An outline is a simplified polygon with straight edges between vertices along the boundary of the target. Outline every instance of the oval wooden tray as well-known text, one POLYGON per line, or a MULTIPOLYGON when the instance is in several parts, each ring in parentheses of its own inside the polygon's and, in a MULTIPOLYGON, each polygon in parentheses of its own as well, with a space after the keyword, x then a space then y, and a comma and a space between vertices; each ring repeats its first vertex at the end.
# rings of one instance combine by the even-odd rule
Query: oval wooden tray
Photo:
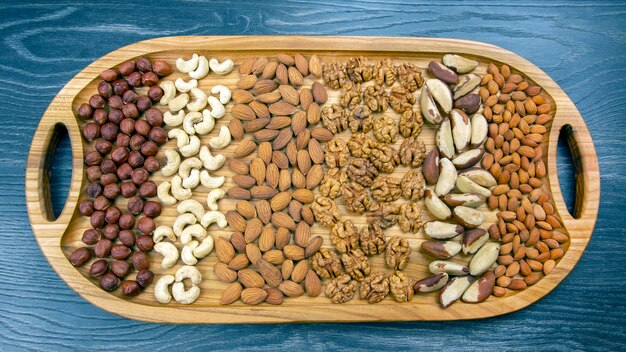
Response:
MULTIPOLYGON (((516 311, 542 298, 559 284, 575 266, 591 237, 597 216, 600 192, 599 169, 591 137, 581 115, 568 97, 551 78, 533 64, 513 53, 492 45, 463 40, 416 38, 352 37, 167 37, 140 42, 117 50, 92 63, 72 79, 56 96, 44 114, 33 138, 26 170, 26 198, 32 229, 44 255, 58 274, 69 286, 94 305, 113 313, 138 320, 168 323, 266 323, 279 322, 449 320, 484 318, 516 311), (236 64, 247 58, 284 52, 290 53, 317 54, 325 61, 342 60, 361 55, 371 58, 390 57, 399 61, 412 62, 425 69, 429 61, 451 52, 475 58, 481 62, 478 72, 484 73, 488 62, 505 63, 541 86, 554 101, 556 113, 544 146, 548 175, 544 187, 552 193, 556 209, 571 238, 565 254, 552 273, 524 291, 509 294, 501 298, 491 297, 482 304, 457 303, 446 309, 440 308, 435 294, 416 294, 412 302, 400 304, 388 299, 378 304, 371 305, 356 298, 346 304, 336 305, 325 297, 288 299, 280 306, 261 305, 252 307, 239 302, 228 306, 220 306, 218 300, 225 285, 217 280, 211 268, 216 261, 214 253, 197 264, 203 274, 202 293, 198 301, 188 306, 172 303, 160 306, 154 299, 151 287, 133 299, 122 298, 119 288, 115 293, 104 292, 87 275, 88 265, 79 269, 72 267, 66 257, 79 245, 82 232, 89 226, 88 219, 80 215, 76 208, 86 181, 84 177, 83 154, 93 148, 82 141, 79 124, 72 111, 96 91, 99 73, 124 61, 144 55, 152 59, 163 58, 172 63, 178 57, 188 57, 194 52, 219 59, 232 58, 236 64), (59 217, 55 220, 50 207, 47 173, 56 135, 61 124, 69 131, 73 154, 73 172, 67 201, 59 217), (569 214, 561 193, 557 176, 556 155, 558 137, 562 130, 567 132, 577 168, 577 187, 576 218, 569 214)), ((421 232, 416 235, 406 235, 413 250, 407 272, 414 279, 426 276, 428 260, 417 250, 424 236, 421 232)), ((224 77, 210 74, 199 83, 205 89, 219 83, 234 87, 239 75, 236 71, 224 77)), ((434 144, 434 128, 426 126, 420 136, 430 150, 434 144)), ((166 207, 156 223, 171 223, 175 216, 175 207, 166 207)), ((159 267, 160 256, 153 254, 151 260, 156 276, 176 269, 165 271, 159 267)), ((326 229, 316 224, 312 231, 326 236, 325 245, 329 245, 326 229)), ((495 221, 495 214, 484 207, 486 223, 495 221)), ((210 231, 213 236, 229 236, 228 229, 210 231)), ((223 200, 222 210, 234 209, 234 201, 223 200)), ((216 133, 230 119, 228 114, 211 134, 216 133)), ((163 160, 163 149, 173 147, 173 140, 160 149, 159 157, 163 160)), ((202 200, 207 192, 194 191, 194 198, 202 200)), ((231 144, 223 153, 231 157, 235 146, 231 144)), ((338 92, 329 90, 330 102, 338 98, 338 92)), ((228 168, 224 167, 216 174, 230 176, 228 168)), ((352 217, 356 224, 366 223, 364 218, 352 217)), ((381 266, 382 258, 375 258, 372 265, 381 266)), ((156 173, 152 179, 158 182, 163 179, 156 173)), ((400 234, 396 227, 386 233, 400 234)), ((168 79, 174 79, 181 74, 174 74, 168 79)), ((233 184, 227 180, 226 189, 233 184)), ((211 136, 203 136, 205 142, 211 136)))

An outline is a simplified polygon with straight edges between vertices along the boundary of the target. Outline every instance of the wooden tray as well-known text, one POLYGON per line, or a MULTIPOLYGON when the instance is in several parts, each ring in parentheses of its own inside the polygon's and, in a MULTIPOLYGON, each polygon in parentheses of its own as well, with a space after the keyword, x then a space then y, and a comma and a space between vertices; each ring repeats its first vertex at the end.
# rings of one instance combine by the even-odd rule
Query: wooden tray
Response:
MULTIPOLYGON (((542 298, 563 280, 579 260, 591 236, 597 216, 600 192, 599 169, 591 137, 581 115, 568 97, 551 78, 533 64, 511 52, 498 47, 478 42, 447 39, 360 37, 271 37, 170 37, 143 41, 117 50, 92 63, 70 81, 54 99, 44 114, 33 138, 26 170, 26 191, 27 207, 34 234, 46 258, 64 281, 89 302, 112 313, 139 320, 166 323, 241 323, 448 320, 484 318, 516 311, 542 298), (544 187, 552 193, 557 211, 571 237, 564 256, 550 275, 526 290, 509 294, 501 298, 491 297, 482 304, 457 303, 446 309, 440 308, 435 294, 416 294, 412 302, 400 304, 388 299, 374 306, 356 298, 345 304, 333 305, 327 297, 287 299, 281 306, 262 305, 251 307, 240 302, 227 306, 219 306, 218 300, 225 285, 216 279, 211 266, 217 261, 214 253, 197 264, 203 275, 201 297, 192 305, 187 306, 173 303, 163 306, 154 300, 151 286, 132 300, 122 297, 119 289, 113 293, 104 292, 87 276, 88 264, 79 269, 73 267, 67 259, 72 250, 79 246, 82 232, 89 227, 88 218, 80 215, 76 209, 82 190, 87 184, 84 175, 83 155, 93 147, 82 142, 80 124, 71 110, 97 92, 98 75, 101 71, 142 55, 152 58, 164 58, 172 64, 177 57, 188 57, 194 52, 219 59, 232 58, 236 64, 247 58, 284 52, 308 55, 316 53, 325 61, 342 60, 361 55, 371 58, 389 57, 402 61, 412 62, 425 69, 430 59, 440 60, 444 53, 456 53, 475 58, 482 63, 477 72, 484 73, 488 62, 506 63, 514 70, 522 73, 541 86, 555 102, 556 113, 544 146, 548 175, 544 187), (73 169, 71 183, 65 206, 57 220, 52 214, 49 195, 48 170, 57 132, 63 126, 68 130, 73 152, 73 169), (561 193, 557 175, 556 157, 557 141, 561 131, 567 131, 577 170, 577 198, 574 217, 569 214, 561 193)), ((408 237, 413 250, 407 272, 413 280, 426 275, 428 262, 418 249, 424 237, 423 233, 405 235, 396 227, 385 232, 408 237)), ((200 81, 201 88, 207 89, 218 83, 233 87, 240 74, 236 70, 224 77, 212 74, 200 81)), ((157 224, 171 224, 176 214, 175 207, 166 207, 157 224)), ((421 136, 430 151, 434 144, 434 128, 426 125, 421 136)), ((160 268, 160 255, 151 254, 152 268, 157 276, 175 271, 176 267, 166 271, 160 268)), ((204 143, 230 120, 228 113, 210 135, 202 137, 204 143)), ((326 229, 316 224, 312 232, 325 236, 325 246, 330 245, 326 229)), ((495 221, 495 214, 484 207, 486 224, 495 221)), ((220 210, 234 209, 234 201, 224 200, 220 210)), ((200 186, 194 193, 194 198, 204 200, 206 195, 200 186)), ((214 236, 229 236, 228 229, 209 231, 214 236)), ((159 158, 164 161, 163 150, 175 146, 173 140, 160 149, 159 158)), ((337 100, 340 92, 329 90, 329 103, 337 100)), ((236 144, 231 144, 223 153, 231 157, 236 144)), ((215 174, 230 176, 229 168, 225 167, 215 174)), ((365 224, 365 218, 351 217, 356 224, 365 224)), ((382 267, 382 257, 372 260, 374 266, 382 267)), ((151 178, 157 182, 164 180, 158 172, 151 178)), ((227 176, 226 189, 233 185, 227 176)), ((181 74, 174 74, 168 79, 174 79, 181 74)))

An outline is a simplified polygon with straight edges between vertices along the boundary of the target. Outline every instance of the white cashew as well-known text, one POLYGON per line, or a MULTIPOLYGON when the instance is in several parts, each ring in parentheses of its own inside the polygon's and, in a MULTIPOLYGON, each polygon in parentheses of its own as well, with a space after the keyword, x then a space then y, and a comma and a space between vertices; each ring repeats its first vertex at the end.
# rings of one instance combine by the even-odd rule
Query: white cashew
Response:
POLYGON ((189 95, 186 93, 184 93, 168 101, 168 107, 170 111, 175 112, 183 109, 188 103, 190 99, 189 95))
POLYGON ((203 115, 199 112, 189 112, 185 117, 183 123, 183 128, 185 132, 189 135, 194 135, 196 132, 194 125, 203 121, 203 115))
POLYGON ((185 304, 190 304, 196 301, 200 294, 200 289, 197 285, 193 285, 190 289, 186 291, 183 282, 178 282, 173 284, 172 289, 172 294, 174 298, 178 303, 185 304))
POLYGON ((182 179, 179 175, 175 175, 171 180, 171 191, 173 196, 178 200, 185 200, 191 198, 192 194, 192 191, 183 187, 182 184, 182 179))
POLYGON ((198 262, 197 258, 193 255, 193 250, 194 250, 198 247, 199 243, 196 241, 191 241, 184 246, 181 251, 181 258, 183 262, 187 265, 194 265, 198 262))
POLYGON ((156 252, 160 254, 164 257, 161 264, 163 268, 167 269, 175 265, 179 257, 179 253, 177 247, 173 244, 169 242, 157 242, 153 247, 156 252))
POLYGON ((176 241, 176 237, 171 227, 165 225, 161 225, 154 230, 153 235, 153 240, 156 244, 160 242, 166 237, 173 241, 176 241))
POLYGON ((224 105, 226 105, 231 99, 232 95, 231 91, 228 87, 221 85, 217 85, 212 88, 211 91, 212 94, 219 94, 219 101, 224 105))
POLYGON ((215 123, 215 121, 209 110, 205 109, 202 112, 203 118, 202 122, 195 124, 194 129, 195 127, 195 132, 199 135, 204 135, 212 131, 214 127, 215 123))
POLYGON ((207 104, 208 100, 207 95, 201 89, 197 88, 192 88, 189 93, 190 97, 190 101, 187 105, 187 109, 190 111, 197 112, 205 108, 207 104))
POLYGON ((223 75, 230 73, 232 70, 234 65, 232 60, 228 59, 224 61, 221 63, 216 59, 211 59, 209 63, 210 67, 211 70, 218 74, 223 75))
POLYGON ((225 178, 224 176, 214 177, 210 176, 209 172, 206 170, 202 170, 200 174, 200 180, 202 185, 208 188, 217 188, 221 187, 224 183, 225 182, 225 178))
POLYGON ((202 167, 202 161, 196 157, 192 157, 186 159, 181 162, 178 170, 178 174, 179 174, 181 178, 186 178, 190 176, 190 173, 192 169, 198 169, 202 167))
POLYGON ((208 96, 207 101, 211 108, 211 114, 214 118, 218 119, 224 116, 225 114, 225 110, 224 106, 220 101, 219 99, 213 96, 208 96))
POLYGON ((191 189, 191 190, 196 188, 200 183, 200 173, 199 169, 192 169, 189 177, 184 178, 182 184, 184 188, 191 189))
POLYGON ((197 79, 201 79, 205 77, 209 72, 209 63, 205 56, 199 56, 198 66, 195 70, 188 73, 191 78, 197 79))
POLYGON ((199 57, 198 55, 194 53, 191 59, 187 60, 187 61, 179 57, 176 61, 176 67, 179 71, 184 73, 188 73, 194 70, 198 67, 199 57))
POLYGON ((177 199, 169 194, 171 186, 170 182, 165 181, 167 182, 162 182, 157 188, 157 195, 162 204, 167 206, 168 205, 172 205, 176 203, 177 199))
MULTIPOLYGON (((167 160, 166 166, 162 167, 160 171, 162 175, 168 177, 174 175, 178 170, 181 163, 181 159, 179 154, 175 150, 167 149, 165 153, 167 160)), ((169 134, 175 130, 171 130, 169 134)), ((180 139, 177 140, 180 141, 180 139)))
POLYGON ((197 223, 198 220, 194 214, 190 213, 185 213, 179 215, 174 222, 173 226, 173 230, 176 235, 176 236, 180 237, 185 227, 189 225, 193 225, 197 223))
POLYGON ((209 144, 212 148, 217 149, 222 149, 229 145, 231 141, 231 136, 229 128, 226 126, 222 126, 219 135, 210 139, 209 144))
POLYGON ((176 96, 176 89, 175 85, 172 81, 167 80, 163 81, 159 84, 160 88, 163 90, 163 95, 161 99, 160 100, 160 104, 164 105, 168 104, 170 100, 175 98, 176 96))
POLYGON ((178 91, 184 93, 189 92, 192 88, 196 88, 198 86, 198 82, 196 79, 192 79, 187 82, 185 82, 182 78, 178 78, 175 82, 175 86, 178 91))
POLYGON ((194 215, 199 222, 205 213, 205 210, 200 202, 194 199, 189 199, 181 202, 177 207, 177 212, 180 214, 190 213, 194 215))
POLYGON ((168 138, 171 139, 176 139, 177 141, 177 146, 179 149, 189 144, 189 136, 185 131, 178 128, 174 128, 168 132, 168 138))
POLYGON ((199 153, 199 157, 203 164, 203 167, 208 170, 213 171, 217 170, 222 167, 226 160, 225 156, 220 154, 213 156, 207 146, 202 146, 199 153))
POLYGON ((197 259, 203 258, 210 254, 213 249, 214 245, 214 241, 212 237, 210 236, 209 236, 203 240, 198 247, 197 247, 193 250, 193 254, 197 259))
POLYGON ((172 297, 169 291, 169 287, 175 280, 174 275, 162 275, 157 281, 154 288, 154 296, 157 301, 163 304, 169 303, 172 297))
POLYGON ((186 279, 190 279, 193 285, 198 285, 201 283, 202 277, 201 273, 196 267, 192 266, 182 266, 176 271, 175 278, 176 282, 182 282, 186 279))
POLYGON ((218 210, 218 208, 217 201, 221 199, 225 196, 225 192, 222 188, 217 188, 210 191, 207 196, 207 201, 208 209, 211 210, 218 210))
POLYGON ((168 126, 172 127, 176 127, 181 125, 183 122, 185 116, 185 112, 183 110, 179 110, 177 115, 172 114, 170 111, 166 111, 163 116, 164 123, 168 126))
POLYGON ((189 144, 179 148, 180 153, 185 157, 191 157, 195 155, 199 152, 200 146, 201 145, 200 140, 197 136, 194 135, 189 137, 189 144))
POLYGON ((181 234, 180 239, 181 243, 186 244, 190 243, 193 237, 197 238, 201 240, 207 237, 207 232, 204 227, 200 224, 195 224, 186 227, 181 234))
POLYGON ((228 224, 226 218, 224 214, 218 211, 209 211, 204 214, 204 215, 201 220, 201 225, 207 228, 213 223, 215 223, 221 228, 225 228, 228 224))

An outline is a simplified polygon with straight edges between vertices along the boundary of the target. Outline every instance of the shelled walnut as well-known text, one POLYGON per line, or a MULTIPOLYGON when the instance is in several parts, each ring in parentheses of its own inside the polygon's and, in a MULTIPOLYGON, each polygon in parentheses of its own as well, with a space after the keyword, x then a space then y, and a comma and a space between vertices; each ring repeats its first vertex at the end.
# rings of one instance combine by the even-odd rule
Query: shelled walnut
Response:
POLYGON ((312 257, 311 264, 311 268, 315 271, 317 275, 324 279, 328 279, 337 277, 342 275, 343 273, 340 260, 339 259, 333 250, 326 248, 320 248, 318 252, 312 257))
POLYGON ((379 175, 373 182, 370 187, 371 193, 373 198, 379 202, 391 202, 396 200, 401 197, 400 181, 396 178, 391 176, 387 176, 379 175))
POLYGON ((367 214, 368 222, 376 225, 383 229, 386 229, 393 226, 397 223, 397 219, 399 210, 398 206, 392 203, 375 203, 370 208, 370 212, 367 214))
POLYGON ((374 165, 379 171, 387 173, 392 173, 394 170, 396 165, 400 164, 400 160, 398 152, 391 146, 387 144, 381 143, 376 143, 371 149, 370 159, 374 165))
POLYGON ((363 57, 357 58, 350 58, 345 66, 345 70, 348 77, 352 82, 359 83, 366 82, 372 79, 373 75, 374 65, 367 60, 367 59, 363 57))
POLYGON ((359 184, 355 182, 350 182, 348 183, 344 183, 342 187, 342 196, 347 208, 352 211, 362 215, 370 208, 371 204, 371 200, 369 196, 368 192, 364 187, 359 184))
POLYGON ((384 115, 378 117, 374 119, 373 126, 373 133, 375 137, 379 142, 384 143, 395 143, 398 138, 398 129, 397 122, 392 118, 388 116, 384 115))
POLYGON ((377 85, 383 85, 383 83, 389 86, 393 85, 396 80, 397 67, 393 65, 391 58, 385 60, 381 60, 376 63, 374 69, 374 74, 373 78, 375 79, 377 85))
POLYGON ((366 299, 370 303, 377 303, 381 301, 389 294, 390 290, 389 280, 384 273, 380 272, 373 272, 362 282, 359 290, 361 299, 366 299))
POLYGON ((409 257, 411 250, 407 240, 397 236, 393 236, 388 240, 385 255, 385 259, 388 266, 397 270, 405 268, 408 263, 409 257))
POLYGON ((358 132, 352 134, 351 139, 347 143, 348 148, 353 156, 358 158, 361 157, 366 158, 370 157, 373 149, 376 148, 378 143, 374 139, 367 135, 363 133, 358 132))
POLYGON ((416 91, 419 88, 424 84, 424 80, 421 74, 421 70, 413 64, 403 63, 397 67, 398 80, 401 86, 407 89, 412 92, 416 91))
POLYGON ((392 87, 389 98, 389 104, 394 111, 401 113, 407 110, 411 109, 416 102, 416 98, 407 88, 401 87, 396 86, 392 87))
POLYGON ((419 170, 409 170, 403 177, 400 183, 400 187, 402 192, 402 196, 406 199, 415 202, 422 198, 425 190, 425 180, 422 174, 419 170))
POLYGON ((342 255, 341 260, 343 264, 345 271, 354 279, 358 281, 363 281, 366 276, 370 274, 371 270, 370 264, 365 254, 359 249, 354 249, 342 255))
POLYGON ((317 221, 326 226, 332 228, 340 220, 341 216, 339 209, 335 201, 328 197, 320 196, 322 197, 317 197, 315 201, 310 207, 314 214, 317 221))
POLYGON ((322 110, 321 117, 324 128, 325 126, 331 133, 335 134, 339 133, 348 128, 348 124, 347 113, 344 108, 337 104, 330 105, 326 105, 322 110))
POLYGON ((402 136, 406 138, 411 136, 415 136, 419 135, 422 129, 423 125, 423 121, 420 110, 408 109, 402 113, 400 120, 399 127, 399 131, 402 136))
POLYGON ((363 93, 363 97, 365 104, 369 107, 372 112, 381 112, 387 110, 389 104, 388 95, 386 91, 383 86, 377 84, 366 87, 363 93))
POLYGON ((382 229, 377 223, 371 223, 366 226, 361 227, 359 233, 359 237, 360 247, 363 252, 367 255, 374 255, 379 254, 384 252, 386 244, 386 241, 384 233, 382 229))
POLYGON ((333 89, 339 89, 347 81, 347 77, 344 72, 343 65, 335 62, 336 63, 325 63, 323 67, 323 72, 322 76, 326 85, 333 89))
POLYGON ((404 272, 396 270, 394 274, 390 275, 389 280, 390 290, 393 297, 396 301, 401 303, 410 301, 413 297, 414 291, 409 278, 404 272))
POLYGON ((319 191, 324 197, 328 197, 333 199, 337 197, 341 194, 342 186, 346 181, 347 177, 346 173, 338 168, 331 168, 328 169, 319 185, 319 191))
POLYGON ((369 159, 361 158, 352 158, 348 163, 348 165, 346 173, 348 178, 364 187, 370 187, 373 181, 379 174, 378 169, 374 165, 369 159))
POLYGON ((359 105, 350 111, 348 115, 348 124, 351 131, 354 132, 362 131, 365 133, 369 132, 373 126, 373 120, 372 113, 370 109, 367 105, 359 105))
POLYGON ((399 209, 398 224, 403 232, 417 233, 423 224, 421 216, 421 210, 417 203, 410 203, 406 204, 402 204, 399 209))
POLYGON ((411 136, 406 138, 405 138, 401 145, 399 153, 399 158, 402 165, 411 167, 416 168, 421 166, 426 155, 426 149, 424 143, 415 136, 411 136))
POLYGON ((360 105, 362 100, 362 90, 360 84, 355 84, 349 81, 342 87, 342 92, 340 96, 340 105, 344 108, 349 109, 353 109, 360 105))
POLYGON ((350 154, 348 149, 344 140, 339 138, 335 138, 328 142, 325 147, 325 159, 326 163, 330 168, 341 167, 345 166, 348 161, 350 154))
POLYGON ((358 248, 358 241, 359 237, 356 228, 350 220, 344 220, 344 221, 336 223, 332 229, 330 234, 330 238, 332 243, 340 253, 345 253, 358 248))
POLYGON ((354 281, 348 274, 344 274, 330 281, 330 282, 326 287, 325 292, 326 296, 330 298, 333 303, 344 303, 352 299, 358 287, 358 283, 355 279, 354 281))

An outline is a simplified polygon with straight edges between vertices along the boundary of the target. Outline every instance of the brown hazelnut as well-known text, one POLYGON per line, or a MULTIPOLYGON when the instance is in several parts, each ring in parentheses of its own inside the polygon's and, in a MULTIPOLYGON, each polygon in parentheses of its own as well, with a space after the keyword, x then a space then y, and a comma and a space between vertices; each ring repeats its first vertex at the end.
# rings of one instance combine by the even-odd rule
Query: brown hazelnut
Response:
POLYGON ((103 236, 108 239, 112 241, 116 239, 118 237, 120 230, 119 226, 116 224, 107 224, 104 228, 103 232, 103 236))
POLYGON ((121 217, 121 212, 118 207, 114 206, 110 206, 105 212, 105 221, 109 224, 115 224, 118 222, 120 215, 121 217))
POLYGON ((154 246, 154 242, 151 236, 145 235, 139 235, 141 236, 137 237, 136 244, 137 248, 142 252, 148 252, 152 250, 154 246))
POLYGON ((152 283, 154 276, 154 274, 149 270, 140 270, 137 274, 136 276, 136 280, 139 285, 144 288, 148 286, 152 283))
POLYGON ((83 119, 87 119, 91 118, 93 111, 92 107, 88 104, 86 103, 84 103, 80 105, 77 111, 77 116, 83 119))
POLYGON ((112 273, 105 273, 100 280, 100 285, 104 290, 108 291, 112 291, 116 289, 120 284, 120 279, 112 273))
POLYGON ((134 103, 128 103, 122 108, 122 112, 124 116, 123 117, 136 119, 140 115, 139 111, 134 103))
POLYGON ((155 59, 152 65, 152 71, 158 75, 159 76, 166 76, 172 73, 172 66, 168 63, 165 61, 161 59, 155 59))
POLYGON ((120 132, 126 134, 126 135, 130 135, 134 132, 135 120, 130 118, 125 118, 120 122, 119 129, 120 127, 120 132))
POLYGON ((137 229, 144 233, 145 234, 152 234, 156 227, 154 220, 148 217, 144 216, 138 220, 137 225, 137 229))
POLYGON ((145 160, 143 155, 138 151, 131 151, 128 158, 128 162, 131 167, 136 168, 143 166, 144 160, 145 160))
POLYGON ((86 244, 87 245, 93 245, 97 243, 100 239, 101 238, 101 234, 99 230, 95 229, 89 229, 84 231, 82 238, 82 242, 86 244))
POLYGON ((114 69, 109 69, 102 71, 100 74, 100 78, 105 81, 109 82, 113 81, 118 78, 118 72, 114 69))
POLYGON ((129 60, 122 63, 119 68, 119 72, 123 75, 126 76, 130 74, 135 71, 136 67, 136 66, 135 62, 129 60))
POLYGON ((110 200, 103 195, 100 195, 94 199, 94 209, 97 210, 106 210, 111 204, 110 200))
POLYGON ((153 72, 147 72, 142 75, 142 79, 141 81, 143 85, 148 87, 156 85, 158 82, 158 76, 153 72))
POLYGON ((116 183, 118 180, 118 178, 116 174, 114 173, 106 173, 108 174, 104 174, 100 177, 100 181, 103 186, 110 185, 108 184, 116 183))
POLYGON ((139 96, 134 90, 128 90, 123 94, 122 99, 125 105, 126 104, 135 103, 137 100, 139 96))
POLYGON ((133 197, 136 193, 137 189, 135 184, 131 182, 123 182, 120 187, 122 196, 126 198, 133 197))
POLYGON ((150 108, 145 112, 145 116, 147 121, 151 126, 155 127, 159 127, 163 125, 163 115, 159 109, 154 108, 150 108))
POLYGON ((128 200, 127 209, 133 214, 138 214, 142 212, 144 206, 144 202, 142 198, 138 196, 134 196, 128 200))
POLYGON ((150 98, 146 96, 140 96, 137 100, 136 105, 139 111, 142 112, 143 112, 151 108, 152 104, 152 102, 150 98))
POLYGON ((159 203, 152 201, 148 201, 144 203, 143 212, 147 217, 153 218, 158 217, 161 213, 161 207, 159 203))
POLYGON ((113 160, 109 159, 104 159, 100 164, 100 168, 103 173, 115 173, 117 169, 117 166, 113 160))
POLYGON ((70 261, 73 266, 81 266, 91 259, 92 255, 92 251, 89 248, 85 247, 81 247, 73 251, 71 255, 70 256, 70 261))
POLYGON ((103 211, 95 210, 90 217, 90 223, 93 228, 99 228, 103 226, 104 226, 105 222, 104 218, 105 216, 105 212, 103 211))
POLYGON ((141 81, 142 75, 142 74, 138 72, 134 72, 132 73, 126 77, 126 80, 129 85, 133 87, 140 87, 142 83, 141 81))
POLYGON ((136 61, 136 68, 143 73, 148 72, 152 70, 152 65, 150 61, 147 58, 143 57, 138 57, 136 61))
POLYGON ((133 266, 137 271, 149 269, 150 263, 150 262, 146 254, 142 252, 134 252, 131 257, 130 260, 133 266))
POLYGON ((145 159, 144 164, 144 168, 150 173, 152 173, 159 170, 160 168, 160 164, 158 160, 155 156, 150 156, 145 159))
POLYGON ((118 147, 128 147, 129 145, 130 137, 127 135, 119 132, 115 143, 118 147))
POLYGON ((107 101, 107 105, 108 105, 110 109, 121 110, 123 106, 123 98, 118 95, 112 95, 107 101))
POLYGON ((95 110, 92 116, 93 121, 97 123, 102 126, 104 124, 108 121, 108 115, 105 109, 95 109, 95 110))
POLYGON ((108 263, 107 261, 103 259, 99 259, 92 263, 92 264, 89 271, 89 275, 94 278, 100 277, 108 272, 108 263))
POLYGON ((125 163, 118 166, 116 174, 120 180, 125 180, 130 178, 131 173, 133 169, 132 168, 128 163, 125 163))
POLYGON ((135 245, 135 235, 134 231, 130 230, 121 230, 119 233, 119 240, 125 245, 129 247, 131 247, 135 245))
POLYGON ((113 183, 106 185, 103 190, 103 195, 108 198, 112 200, 113 200, 119 195, 121 190, 120 189, 119 185, 116 183, 113 183))
POLYGON ((147 136, 150 132, 151 127, 149 123, 145 120, 141 119, 136 121, 134 126, 137 133, 143 136, 147 136))
POLYGON ((89 184, 88 184, 86 188, 86 192, 89 197, 93 199, 94 199, 102 194, 102 190, 103 190, 102 186, 98 183, 97 182, 93 182, 89 184))
POLYGON ((118 79, 112 82, 113 90, 114 94, 121 96, 128 90, 130 89, 126 80, 122 79, 118 79))
POLYGON ((150 140, 160 145, 160 144, 164 144, 167 140, 168 133, 162 128, 160 127, 153 127, 150 131, 149 136, 150 140))
POLYGON ((106 104, 106 102, 104 98, 98 94, 94 94, 96 95, 92 95, 89 100, 89 105, 93 108, 95 109, 104 108, 106 104))
POLYGON ((132 229, 135 223, 135 219, 133 215, 129 213, 125 213, 121 215, 119 219, 118 224, 121 229, 132 229))
POLYGON ((92 121, 90 122, 89 122, 83 126, 83 135, 87 141, 91 142, 92 141, 100 135, 100 126, 96 123, 92 121))
POLYGON ((131 266, 128 262, 121 260, 116 260, 111 263, 111 272, 118 277, 123 278, 127 276, 130 272, 131 270, 131 266))
POLYGON ((131 178, 133 182, 137 185, 140 185, 144 183, 148 180, 149 176, 149 174, 145 169, 141 168, 136 168, 138 169, 134 169, 131 173, 131 178))
POLYGON ((98 165, 101 163, 102 159, 102 155, 97 151, 93 151, 86 154, 84 160, 85 164, 89 165, 90 166, 94 165, 98 165))
POLYGON ((158 148, 157 144, 151 141, 147 141, 141 146, 140 150, 144 156, 156 156, 158 152, 158 148))
POLYGON ((139 194, 143 197, 147 198, 154 197, 157 193, 157 186, 155 182, 153 181, 148 181, 146 182, 140 186, 139 190, 139 194))
POLYGON ((109 122, 107 123, 106 123, 101 127, 101 131, 100 131, 103 138, 109 141, 111 141, 115 140, 119 131, 119 129, 117 125, 113 123, 109 122))
POLYGON ((147 96, 155 103, 159 102, 162 97, 164 93, 162 89, 158 86, 157 85, 153 85, 148 89, 147 96))
POLYGON ((120 106, 120 109, 110 109, 108 113, 108 120, 113 123, 119 125, 124 118, 123 114, 120 106))
POLYGON ((108 98, 113 95, 113 91, 112 86, 111 84, 105 81, 103 81, 99 83, 98 87, 98 91, 99 95, 105 98, 108 98))
POLYGON ((122 291, 125 296, 130 297, 138 295, 141 291, 141 287, 140 286, 136 281, 132 280, 127 280, 122 283, 122 291))
POLYGON ((135 134, 130 137, 130 139, 129 146, 131 150, 140 150, 141 147, 145 141, 145 139, 143 136, 136 134, 135 134))
POLYGON ((79 213, 84 216, 89 216, 93 213, 94 209, 93 205, 93 201, 88 199, 85 199, 80 202, 78 206, 79 213))
POLYGON ((95 244, 94 248, 94 252, 97 257, 102 258, 106 258, 110 253, 113 244, 112 244, 111 240, 104 238, 102 239, 101 239, 95 244))
POLYGON ((95 143, 95 149, 99 152, 104 155, 109 153, 111 151, 112 147, 112 143, 109 141, 102 139, 98 139, 95 143))
POLYGON ((128 158, 129 153, 128 148, 120 146, 114 148, 111 153, 111 158, 114 162, 118 164, 118 165, 126 162, 128 158))
POLYGON ((102 174, 101 170, 99 165, 95 165, 87 168, 86 172, 87 178, 90 182, 93 182, 98 181, 102 174))
POLYGON ((115 259, 122 260, 128 258, 128 257, 131 253, 131 249, 128 247, 122 244, 115 244, 111 249, 111 257, 115 259))

